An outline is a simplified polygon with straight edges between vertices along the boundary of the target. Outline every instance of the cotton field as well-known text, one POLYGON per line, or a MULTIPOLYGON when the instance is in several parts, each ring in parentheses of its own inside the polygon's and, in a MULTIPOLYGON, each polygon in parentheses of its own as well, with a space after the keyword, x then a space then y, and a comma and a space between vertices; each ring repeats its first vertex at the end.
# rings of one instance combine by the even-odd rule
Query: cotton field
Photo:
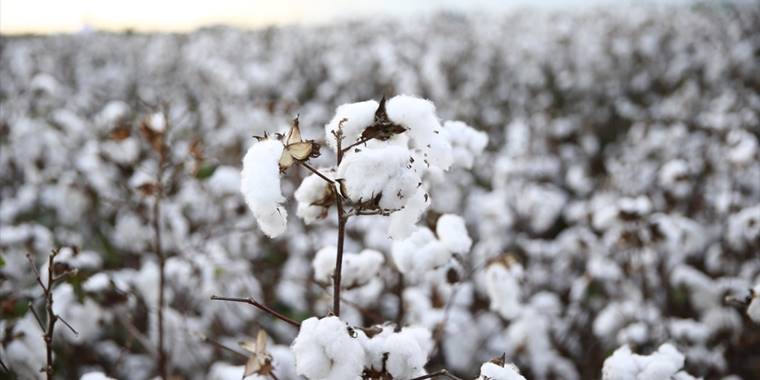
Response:
POLYGON ((446 12, 407 18, 374 17, 317 26, 286 26, 252 30, 216 27, 174 34, 84 32, 64 35, 3 37, 0 66, 0 379, 412 380, 431 379, 751 380, 760 378, 760 3, 742 1, 554 10, 526 8, 498 14, 446 12))

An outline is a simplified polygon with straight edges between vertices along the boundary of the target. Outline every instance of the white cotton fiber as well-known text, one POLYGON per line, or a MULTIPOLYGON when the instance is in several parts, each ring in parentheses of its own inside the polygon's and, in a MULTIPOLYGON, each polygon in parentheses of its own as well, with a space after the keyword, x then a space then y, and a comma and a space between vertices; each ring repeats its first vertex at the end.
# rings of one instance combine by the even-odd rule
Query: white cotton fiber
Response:
POLYGON ((460 121, 446 121, 443 125, 443 130, 447 139, 452 147, 452 156, 454 165, 467 169, 471 169, 476 157, 482 153, 488 143, 488 135, 469 126, 465 123, 460 121))
POLYGON ((451 253, 443 243, 437 240, 432 232, 428 228, 420 227, 406 239, 394 242, 392 250, 393 259, 398 269, 404 274, 413 277, 418 277, 429 271, 446 264, 451 259, 451 253))
MULTIPOLYGON (((297 202, 297 216, 303 219, 304 223, 308 225, 326 216, 329 207, 321 204, 330 197, 330 191, 329 184, 323 179, 316 174, 312 174, 303 179, 300 185, 294 193, 294 197, 297 202)), ((330 171, 319 169, 323 173, 327 173, 330 171)))
POLYGON ((632 353, 630 349, 627 345, 619 348, 603 363, 602 376, 603 380, 664 380, 673 379, 677 374, 681 377, 688 375, 683 372, 679 372, 684 365, 685 361, 684 355, 679 352, 671 344, 665 343, 658 348, 658 350, 649 355, 640 355, 632 353))
MULTIPOLYGON (((365 284, 376 276, 385 260, 383 254, 375 250, 367 249, 357 254, 344 251, 342 267, 342 277, 341 286, 347 288, 365 284)), ((332 281, 332 277, 335 271, 336 258, 337 252, 336 247, 332 246, 328 246, 318 251, 312 263, 316 280, 325 283, 332 281)))
POLYGON ((476 380, 525 380, 525 377, 522 376, 514 365, 508 364, 505 366, 500 366, 491 362, 487 362, 482 365, 480 369, 480 377, 476 380))
POLYGON ((330 148, 336 151, 337 147, 333 131, 337 131, 342 120, 346 119, 342 124, 343 139, 342 146, 344 147, 350 145, 358 140, 364 130, 374 122, 374 116, 379 104, 373 100, 370 100, 361 102, 345 104, 338 107, 333 118, 325 127, 325 140, 330 148))
POLYGON ((406 128, 411 139, 412 147, 423 153, 430 165, 446 170, 451 166, 453 160, 451 145, 441 131, 442 127, 435 113, 435 106, 428 100, 405 95, 400 95, 392 98, 387 102, 387 112, 390 120, 406 128))
POLYGON ((392 239, 397 240, 401 240, 406 238, 415 230, 415 226, 424 212, 430 205, 430 200, 426 191, 422 188, 418 188, 416 192, 408 201, 400 211, 395 212, 390 215, 389 234, 392 239))
POLYGON ((344 181, 346 194, 353 202, 358 203, 369 201, 380 195, 379 208, 386 210, 396 210, 402 208, 416 191, 421 180, 418 174, 410 168, 410 153, 405 147, 391 145, 376 149, 365 148, 360 153, 348 154, 339 166, 337 176, 344 181))
POLYGON ((443 214, 438 220, 436 226, 436 234, 441 242, 446 245, 449 250, 454 253, 463 254, 467 253, 470 249, 472 245, 472 241, 468 234, 464 220, 459 216, 452 214, 443 214))
POLYGON ((515 263, 511 268, 507 268, 503 263, 496 263, 489 266, 486 272, 486 287, 490 300, 490 308, 498 313, 504 318, 509 320, 515 318, 519 314, 521 307, 521 293, 520 286, 518 281, 522 273, 522 267, 515 263))
POLYGON ((274 238, 283 233, 286 229, 287 211, 281 204, 284 200, 280 187, 280 181, 279 160, 283 150, 283 146, 281 142, 274 140, 265 140, 254 143, 243 158, 243 167, 241 175, 241 190, 246 202, 251 209, 262 231, 268 236, 274 238))
POLYGON ((394 379, 409 379, 424 374, 424 366, 427 361, 430 346, 433 346, 427 342, 432 342, 429 331, 427 332, 427 341, 421 333, 413 329, 405 329, 400 332, 391 335, 384 341, 384 352, 388 352, 388 358, 386 364, 386 370, 392 375, 394 379))
POLYGON ((360 379, 364 367, 365 357, 364 351, 358 339, 350 336, 345 323, 335 316, 319 319, 313 317, 303 321, 298 334, 293 343, 292 348, 295 358, 297 373, 309 379, 316 380, 351 380, 360 379))

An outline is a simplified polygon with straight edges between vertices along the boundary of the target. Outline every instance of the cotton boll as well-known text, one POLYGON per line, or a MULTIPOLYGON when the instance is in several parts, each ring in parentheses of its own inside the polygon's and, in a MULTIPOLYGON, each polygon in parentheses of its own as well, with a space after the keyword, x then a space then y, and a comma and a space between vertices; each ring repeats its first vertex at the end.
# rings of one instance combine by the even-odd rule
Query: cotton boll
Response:
POLYGON ((376 333, 370 338, 365 331, 359 330, 358 333, 358 339, 360 342, 365 353, 366 367, 379 371, 382 370, 383 366, 385 352, 385 342, 389 336, 394 335, 393 326, 374 326, 380 329, 380 331, 376 333))
POLYGON ((251 209, 262 231, 271 238, 281 235, 286 230, 287 211, 281 204, 284 200, 280 186, 280 180, 279 161, 284 147, 281 142, 274 140, 267 140, 254 143, 243 158, 243 167, 241 175, 241 190, 246 202, 251 209))
POLYGON ((346 154, 338 169, 337 176, 342 179, 345 190, 350 200, 356 203, 372 201, 379 196, 378 207, 384 210, 398 210, 405 206, 417 190, 421 182, 420 175, 411 169, 411 156, 408 150, 403 147, 392 145, 374 149, 366 148, 357 153, 346 154))
POLYGON ((684 355, 678 352, 671 344, 665 343, 658 348, 658 350, 649 355, 640 355, 632 353, 628 346, 624 346, 616 350, 613 355, 607 358, 603 364, 602 375, 603 380, 662 380, 682 378, 687 374, 680 371, 684 365, 685 359, 684 355), (673 377, 678 374, 679 377, 673 377))
POLYGON ((336 151, 337 147, 335 138, 333 134, 341 126, 343 134, 343 146, 349 145, 357 141, 360 137, 363 131, 374 122, 374 115, 380 103, 373 100, 369 100, 361 102, 344 104, 337 108, 334 116, 331 120, 325 127, 325 140, 329 147, 336 151))
POLYGON ((393 242, 392 255, 395 263, 398 269, 403 273, 413 278, 417 278, 429 271, 445 264, 451 259, 451 253, 445 245, 436 239, 432 232, 428 228, 420 227, 405 240, 397 241, 393 242))
POLYGON ((468 234, 464 220, 459 216, 452 214, 443 214, 438 220, 436 226, 436 234, 439 240, 453 253, 464 254, 468 252, 472 245, 472 241, 468 234))
POLYGON ((353 380, 361 378, 365 359, 365 355, 359 340, 350 336, 345 323, 336 317, 327 317, 320 319, 313 317, 302 322, 298 335, 293 342, 292 349, 295 356, 296 368, 298 374, 314 380, 322 379, 327 380, 353 380))
POLYGON ((343 273, 343 280, 342 284, 347 287, 351 287, 357 285, 361 285, 366 283, 376 276, 385 260, 383 254, 374 250, 366 249, 357 254, 352 254, 344 255, 344 259, 342 271, 343 273))
POLYGON ((384 352, 388 352, 388 358, 386 364, 386 370, 392 375, 394 379, 409 379, 424 374, 424 367, 427 361, 427 356, 429 353, 425 348, 432 347, 432 341, 428 331, 427 339, 416 329, 405 329, 398 333, 393 334, 386 339, 384 343, 384 352), (421 347, 421 339, 422 343, 429 347, 421 347))
POLYGON ((518 369, 512 364, 506 364, 504 367, 491 362, 487 362, 482 365, 480 369, 480 376, 477 380, 525 380, 525 378, 520 374, 518 369))
POLYGON ((430 204, 430 200, 426 191, 419 187, 414 194, 400 211, 395 212, 390 215, 390 221, 388 229, 390 237, 394 240, 399 240, 407 238, 415 229, 416 224, 430 204))
POLYGON ((443 125, 443 130, 447 139, 452 147, 452 156, 454 165, 467 169, 471 169, 476 157, 482 154, 488 142, 488 135, 484 132, 476 130, 465 123, 460 121, 446 121, 443 125))
POLYGON ((518 264, 514 264, 509 267, 501 263, 496 263, 489 266, 486 272, 486 288, 490 301, 490 308, 498 313, 504 318, 509 320, 518 316, 521 309, 521 292, 519 282, 518 282, 522 275, 522 267, 518 264))
POLYGON ((390 120, 406 128, 411 138, 412 147, 420 151, 428 159, 428 164, 446 170, 450 167, 453 161, 451 145, 441 132, 442 128, 435 113, 435 106, 428 100, 405 95, 399 95, 390 99, 387 104, 387 113, 390 120))
MULTIPOLYGON (((332 191, 327 182, 316 174, 312 174, 303 179, 301 183, 294 193, 294 197, 297 202, 297 216, 301 218, 307 225, 325 217, 329 209, 330 203, 332 203, 332 191)), ((326 174, 330 172, 320 168, 321 172, 326 174)))
POLYGON ((333 246, 329 246, 321 249, 315 254, 312 264, 315 280, 325 283, 330 282, 335 269, 335 262, 337 254, 337 248, 333 246))
POLYGON ((219 166, 214 171, 207 183, 209 188, 214 195, 221 196, 235 194, 241 187, 241 173, 237 168, 230 166, 219 166))
MULTIPOLYGON (((384 262, 384 256, 378 251, 367 249, 358 254, 344 252, 341 272, 342 276, 341 286, 347 288, 365 284, 371 280, 378 272, 381 266, 384 262)), ((337 249, 333 246, 329 246, 318 251, 313 261, 313 267, 316 280, 325 283, 331 281, 335 271, 337 249)))

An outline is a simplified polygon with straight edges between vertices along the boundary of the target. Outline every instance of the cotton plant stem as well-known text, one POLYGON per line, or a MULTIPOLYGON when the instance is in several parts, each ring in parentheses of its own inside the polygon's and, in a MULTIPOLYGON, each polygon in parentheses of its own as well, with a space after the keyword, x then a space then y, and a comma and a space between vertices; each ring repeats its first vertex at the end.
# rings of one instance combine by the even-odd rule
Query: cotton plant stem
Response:
POLYGON ((300 328, 300 323, 284 315, 270 307, 257 301, 253 297, 246 298, 228 297, 224 297, 212 295, 210 300, 217 300, 235 302, 244 303, 249 304, 260 309, 285 322, 295 327, 300 328))
POLYGON ((26 256, 36 276, 36 280, 43 291, 43 295, 45 300, 45 310, 46 322, 44 323, 34 307, 33 302, 29 302, 28 306, 43 333, 43 339, 45 343, 46 351, 46 366, 40 371, 45 373, 48 380, 53 379, 53 344, 54 330, 56 322, 60 321, 76 335, 79 335, 78 331, 72 327, 69 323, 55 313, 53 309, 54 300, 52 291, 54 283, 64 278, 69 274, 76 271, 68 271, 56 276, 54 262, 55 258, 60 251, 55 248, 48 257, 47 280, 47 285, 42 281, 42 277, 37 267, 31 254, 29 252, 26 256))
POLYGON ((318 176, 327 182, 334 185, 334 181, 306 162, 304 161, 299 163, 310 171, 318 176))
MULTIPOLYGON (((333 312, 335 316, 340 317, 340 297, 342 270, 342 261, 344 249, 345 233, 345 228, 348 217, 343 207, 342 194, 340 191, 336 191, 336 205, 338 216, 338 235, 335 271, 333 278, 333 312)), ((342 143, 343 137, 341 123, 335 135, 336 141, 337 167, 340 167, 343 156, 342 143)))
POLYGON ((160 152, 159 166, 157 173, 157 185, 153 210, 153 222, 155 250, 159 263, 159 289, 157 313, 158 325, 158 330, 157 365, 159 373, 162 379, 168 379, 169 372, 166 363, 166 354, 164 346, 164 315, 163 315, 165 300, 165 256, 162 249, 161 236, 161 203, 163 188, 161 181, 163 176, 164 158, 164 153, 160 152))
POLYGON ((58 251, 53 251, 48 258, 48 280, 47 287, 44 289, 46 301, 46 307, 47 327, 45 330, 44 340, 46 345, 46 364, 45 371, 48 380, 53 380, 53 349, 52 345, 54 329, 57 317, 53 310, 52 283, 54 275, 54 258, 58 251))
POLYGON ((333 296, 333 311, 336 316, 340 316, 340 295, 342 266, 342 261, 344 249, 345 233, 345 228, 348 217, 346 216, 342 206, 342 201, 340 196, 336 196, 336 201, 338 212, 338 235, 337 250, 335 272, 333 278, 334 295, 333 296))

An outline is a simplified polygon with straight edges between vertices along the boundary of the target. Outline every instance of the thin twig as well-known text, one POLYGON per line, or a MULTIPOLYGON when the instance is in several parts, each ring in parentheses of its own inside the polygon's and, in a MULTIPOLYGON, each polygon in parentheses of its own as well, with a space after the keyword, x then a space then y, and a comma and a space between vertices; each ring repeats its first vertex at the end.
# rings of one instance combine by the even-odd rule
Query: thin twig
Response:
POLYGON ((42 278, 40 273, 32 256, 30 252, 27 252, 26 255, 27 260, 30 262, 30 265, 34 272, 36 277, 36 280, 39 285, 46 294, 47 290, 47 286, 42 282, 42 278))
POLYGON ((342 150, 344 153, 349 151, 352 148, 356 146, 367 142, 371 140, 372 140, 373 137, 368 137, 370 138, 363 138, 344 148, 342 150))
MULTIPOLYGON (((163 178, 166 154, 165 141, 162 137, 163 143, 158 153, 159 159, 156 177, 156 184, 155 197, 153 211, 153 221, 155 252, 159 261, 159 290, 157 317, 158 317, 158 337, 157 360, 159 375, 165 380, 169 378, 169 370, 167 366, 166 354, 164 346, 164 317, 163 312, 165 300, 165 254, 163 253, 161 241, 161 209, 160 209, 163 192, 163 178)), ((167 131, 169 127, 168 110, 163 109, 164 124, 167 131)))
POLYGON ((224 301, 237 302, 249 304, 262 310, 285 322, 294 326, 300 328, 300 323, 284 315, 270 307, 266 305, 260 303, 251 297, 247 298, 227 297, 212 295, 210 300, 219 300, 224 301))
POLYGON ((32 313, 39 325, 42 330, 44 331, 45 327, 45 325, 42 321, 40 317, 36 311, 32 302, 31 301, 28 303, 28 307, 29 309, 32 313))
POLYGON ((318 170, 306 162, 300 162, 300 164, 330 184, 334 184, 336 182, 335 181, 329 178, 318 170))
POLYGON ((6 373, 10 373, 10 371, 9 369, 2 360, 2 358, 0 358, 0 365, 6 373))
POLYGON ((196 334, 201 340, 203 342, 235 354, 248 360, 249 355, 247 355, 230 347, 225 345, 202 334, 196 334))
POLYGON ((59 316, 57 318, 66 326, 77 336, 79 335, 78 331, 71 326, 65 319, 59 316))
POLYGON ((48 257, 48 274, 47 272, 48 285, 45 289, 47 327, 45 330, 44 339, 46 346, 46 363, 45 372, 48 380, 53 380, 53 346, 52 348, 54 329, 57 320, 57 316, 53 310, 53 301, 52 290, 54 274, 54 257, 58 254, 59 250, 53 250, 48 257))
POLYGON ((158 354, 148 338, 144 335, 133 325, 129 322, 121 314, 117 313, 116 314, 117 319, 132 337, 138 341, 143 347, 147 351, 154 356, 158 354))

